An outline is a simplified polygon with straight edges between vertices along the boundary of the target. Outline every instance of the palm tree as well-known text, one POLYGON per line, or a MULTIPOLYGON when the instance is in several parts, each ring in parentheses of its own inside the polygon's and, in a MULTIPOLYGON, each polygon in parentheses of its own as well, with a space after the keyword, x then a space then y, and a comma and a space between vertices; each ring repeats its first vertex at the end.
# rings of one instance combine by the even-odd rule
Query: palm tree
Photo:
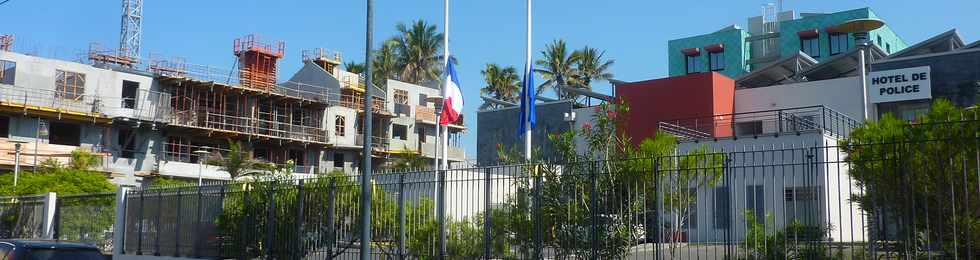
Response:
POLYGON ((514 102, 516 101, 520 90, 520 78, 519 78, 515 68, 511 66, 504 68, 496 64, 491 63, 486 65, 485 69, 481 71, 481 72, 487 85, 481 88, 481 94, 490 95, 499 100, 514 102))
POLYGON ((577 51, 574 55, 579 57, 575 65, 575 67, 578 73, 576 76, 576 87, 584 89, 591 90, 591 83, 594 81, 608 81, 614 77, 612 73, 608 71, 609 67, 613 65, 615 61, 613 59, 603 60, 605 52, 587 46, 582 49, 577 51))
POLYGON ((423 20, 418 20, 413 22, 410 26, 403 23, 397 24, 396 28, 399 34, 396 38, 398 44, 395 47, 398 57, 398 63, 401 67, 400 79, 416 84, 421 84, 431 80, 439 80, 442 67, 441 61, 442 57, 439 53, 442 49, 443 34, 438 32, 435 26, 427 23, 423 20))
POLYGON ((545 79, 545 82, 541 83, 537 90, 537 95, 541 94, 546 88, 550 88, 554 90, 559 99, 567 98, 568 95, 564 95, 558 86, 570 86, 577 85, 575 76, 578 72, 573 65, 577 62, 579 58, 575 52, 569 53, 567 50, 565 40, 559 39, 547 45, 545 50, 542 52, 543 58, 536 61, 536 67, 535 71, 545 79))
POLYGON ((394 38, 384 41, 379 49, 375 52, 372 64, 372 80, 375 86, 385 87, 386 85, 387 79, 399 79, 398 74, 401 69, 398 63, 398 59, 397 50, 398 40, 394 38))
POLYGON ((344 64, 346 71, 357 74, 361 74, 365 71, 365 67, 363 63, 358 63, 351 61, 344 64))

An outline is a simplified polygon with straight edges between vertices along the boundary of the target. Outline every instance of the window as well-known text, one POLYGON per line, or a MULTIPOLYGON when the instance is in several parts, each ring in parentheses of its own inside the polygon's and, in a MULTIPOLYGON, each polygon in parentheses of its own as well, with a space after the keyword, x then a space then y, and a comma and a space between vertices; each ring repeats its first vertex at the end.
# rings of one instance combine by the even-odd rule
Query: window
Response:
POLYGON ((80 144, 80 130, 81 130, 79 125, 57 122, 50 122, 48 131, 48 139, 49 143, 54 144, 77 146, 81 145, 80 144))
POLYGON ((764 223, 765 219, 765 207, 764 203, 765 199, 764 194, 764 186, 760 185, 746 185, 745 206, 745 210, 753 212, 755 216, 758 223, 764 223))
POLYGON ((6 116, 0 116, 0 137, 5 137, 5 138, 9 137, 9 132, 10 118, 6 116))
POLYGON ((392 138, 394 139, 407 140, 407 126, 404 125, 394 124, 392 126, 392 138))
POLYGON ((132 129, 121 128, 118 132, 117 140, 117 144, 120 148, 120 158, 134 158, 136 140, 134 135, 132 129))
POLYGON ((815 217, 817 214, 817 199, 818 191, 816 187, 791 187, 784 190, 784 199, 785 203, 784 210, 784 215, 789 223, 796 221, 806 224, 813 224, 817 221, 815 217))
POLYGON ((812 57, 819 57, 820 55, 819 41, 819 37, 813 37, 809 38, 801 38, 801 51, 812 57))
POLYGON ((85 82, 85 74, 60 70, 56 70, 56 90, 55 97, 64 99, 75 100, 80 100, 84 92, 85 82))
POLYGON ((891 53, 890 43, 886 43, 886 53, 889 54, 891 53))
POLYGON ((345 117, 341 115, 337 115, 335 119, 335 132, 336 136, 341 136, 341 137, 345 136, 346 130, 346 121, 345 117))
POLYGON ((0 60, 0 84, 14 85, 15 83, 14 78, 15 80, 16 63, 12 61, 0 60))
POLYGON ((428 100, 427 102, 428 96, 425 94, 419 94, 419 106, 428 106, 428 100))
POLYGON ((405 90, 396 89, 395 91, 394 89, 394 102, 398 104, 408 104, 408 92, 405 90))
POLYGON ((697 73, 699 72, 700 64, 700 56, 698 55, 687 55, 685 56, 686 60, 686 73, 688 74, 697 73))
POLYGON ((427 138, 425 132, 426 134, 425 128, 417 125, 416 130, 418 134, 418 140, 420 144, 423 143, 425 143, 427 138))
POLYGON ((740 136, 749 135, 757 135, 763 133, 763 121, 751 121, 749 122, 735 122, 735 135, 742 135, 740 136))
POLYGON ((124 80, 123 82, 121 95, 123 108, 134 109, 136 106, 137 98, 137 94, 139 87, 139 82, 128 81, 124 80))
POLYGON ((708 54, 709 58, 709 66, 711 70, 712 71, 717 71, 724 70, 726 65, 725 62, 724 52, 722 51, 720 52, 711 52, 708 54))
POLYGON ((830 55, 834 55, 839 54, 845 52, 849 49, 849 41, 848 34, 844 33, 833 33, 829 35, 830 55))
POLYGON ((288 160, 289 160, 293 161, 294 165, 299 166, 305 166, 305 155, 303 150, 289 150, 288 155, 288 160))
POLYGON ((344 168, 345 165, 344 160, 344 154, 342 153, 334 153, 333 156, 333 166, 336 168, 344 168))
POLYGON ((714 227, 717 229, 728 229, 730 225, 731 215, 732 212, 730 208, 730 196, 728 187, 715 187, 715 199, 714 203, 715 207, 714 212, 714 227))
POLYGON ((877 45, 880 46, 878 47, 883 46, 882 36, 881 38, 880 34, 878 37, 877 35, 877 45))

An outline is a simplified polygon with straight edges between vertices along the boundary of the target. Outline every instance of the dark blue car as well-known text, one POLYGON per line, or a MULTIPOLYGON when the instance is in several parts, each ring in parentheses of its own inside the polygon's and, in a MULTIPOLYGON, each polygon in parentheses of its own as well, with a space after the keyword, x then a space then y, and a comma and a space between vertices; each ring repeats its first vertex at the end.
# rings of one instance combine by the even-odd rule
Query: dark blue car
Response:
POLYGON ((90 245, 78 243, 40 240, 0 240, 0 260, 104 260, 106 259, 97 247, 90 245))

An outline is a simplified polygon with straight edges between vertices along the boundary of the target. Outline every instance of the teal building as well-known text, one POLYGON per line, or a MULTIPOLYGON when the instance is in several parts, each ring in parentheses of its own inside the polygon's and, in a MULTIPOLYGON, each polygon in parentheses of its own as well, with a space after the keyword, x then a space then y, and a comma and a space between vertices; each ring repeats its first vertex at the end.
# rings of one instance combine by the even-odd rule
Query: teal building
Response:
MULTIPOLYGON (((832 13, 802 13, 798 15, 792 11, 779 12, 772 11, 760 16, 748 18, 747 29, 734 25, 726 27, 716 32, 668 41, 668 68, 670 77, 702 72, 715 71, 732 78, 737 78, 742 75, 782 59, 802 52, 819 62, 845 53, 855 46, 853 34, 835 32, 835 28, 846 21, 864 18, 880 18, 869 8, 856 9, 832 13)), ((886 55, 906 49, 907 44, 887 25, 869 33, 869 41, 884 51, 886 55)))

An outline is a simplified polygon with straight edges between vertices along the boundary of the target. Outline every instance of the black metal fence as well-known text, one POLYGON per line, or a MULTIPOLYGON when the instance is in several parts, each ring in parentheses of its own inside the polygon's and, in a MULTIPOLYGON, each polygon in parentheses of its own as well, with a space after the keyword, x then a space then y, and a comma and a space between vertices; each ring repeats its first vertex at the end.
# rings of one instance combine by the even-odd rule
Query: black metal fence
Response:
MULTIPOLYGON (((770 145, 731 151, 693 150, 682 155, 603 161, 512 165, 433 171, 376 174, 372 181, 372 255, 379 259, 673 259, 975 259, 980 253, 980 138, 974 137, 860 144, 770 145)), ((360 203, 360 177, 336 174, 307 179, 284 179, 129 191, 123 204, 118 205, 112 193, 60 197, 54 229, 57 239, 86 241, 111 250, 114 221, 125 225, 122 249, 125 254, 218 259, 352 259, 360 257, 360 203), (114 219, 112 212, 119 205, 126 218, 114 219)), ((40 233, 37 217, 39 198, 4 198, 0 210, 7 237, 30 237, 40 233)))
POLYGON ((43 236, 43 224, 44 196, 23 196, 21 197, 0 197, 0 238, 14 238, 27 237, 32 238, 43 236))

